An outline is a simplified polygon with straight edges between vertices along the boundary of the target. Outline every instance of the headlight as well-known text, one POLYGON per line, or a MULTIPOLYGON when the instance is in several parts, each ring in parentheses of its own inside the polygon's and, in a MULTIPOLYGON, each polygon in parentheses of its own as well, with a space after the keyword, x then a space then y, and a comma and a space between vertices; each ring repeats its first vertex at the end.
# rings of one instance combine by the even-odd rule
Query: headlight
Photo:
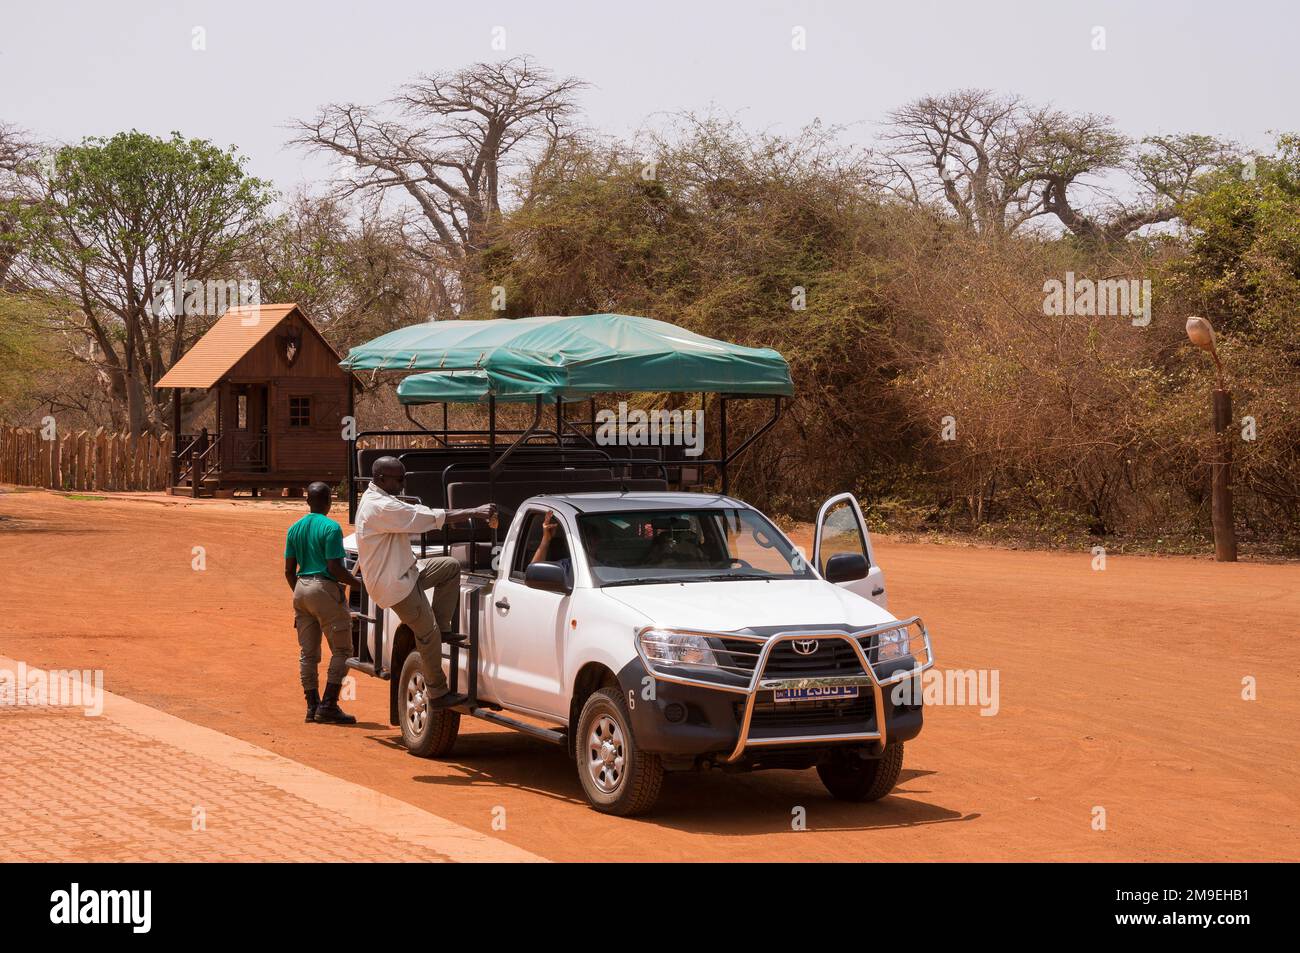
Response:
POLYGON ((646 656, 651 662, 713 666, 717 664, 715 656, 705 636, 693 633, 660 628, 648 628, 640 632, 639 641, 646 656))
POLYGON ((881 632, 877 637, 877 644, 878 648, 877 657, 880 661, 899 658, 906 658, 911 656, 909 627, 904 626, 897 629, 881 632))

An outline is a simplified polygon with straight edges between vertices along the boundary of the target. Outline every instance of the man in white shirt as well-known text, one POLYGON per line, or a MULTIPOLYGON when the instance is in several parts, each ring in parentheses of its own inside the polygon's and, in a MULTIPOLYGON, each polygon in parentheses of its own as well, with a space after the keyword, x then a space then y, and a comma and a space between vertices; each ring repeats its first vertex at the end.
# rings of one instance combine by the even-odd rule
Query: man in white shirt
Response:
MULTIPOLYGON (((442 640, 452 632, 452 617, 459 593, 460 563, 452 556, 433 557, 422 570, 417 568, 409 536, 476 519, 492 522, 497 517, 494 503, 473 509, 439 510, 398 500, 405 480, 405 467, 396 457, 386 456, 374 461, 371 481, 358 506, 355 521, 359 566, 367 593, 378 606, 392 608, 404 624, 411 628, 424 665, 430 707, 441 708, 465 702, 465 694, 451 695, 442 668, 442 640), (429 587, 434 589, 432 607, 424 593, 429 587)), ((394 659, 393 664, 400 667, 402 660, 394 659)))

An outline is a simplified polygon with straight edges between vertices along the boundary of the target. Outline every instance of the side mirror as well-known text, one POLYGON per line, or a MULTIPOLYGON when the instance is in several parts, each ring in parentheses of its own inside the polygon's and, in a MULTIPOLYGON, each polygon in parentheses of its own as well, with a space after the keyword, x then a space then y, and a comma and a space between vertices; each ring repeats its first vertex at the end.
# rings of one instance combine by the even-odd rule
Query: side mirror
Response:
POLYGON ((830 557, 826 564, 825 577, 829 582, 836 583, 846 582, 861 579, 867 576, 869 569, 866 558, 861 553, 840 553, 830 557))
POLYGON ((534 562, 527 566, 525 573, 525 585, 531 588, 563 594, 569 593, 571 589, 564 567, 555 562, 534 562))

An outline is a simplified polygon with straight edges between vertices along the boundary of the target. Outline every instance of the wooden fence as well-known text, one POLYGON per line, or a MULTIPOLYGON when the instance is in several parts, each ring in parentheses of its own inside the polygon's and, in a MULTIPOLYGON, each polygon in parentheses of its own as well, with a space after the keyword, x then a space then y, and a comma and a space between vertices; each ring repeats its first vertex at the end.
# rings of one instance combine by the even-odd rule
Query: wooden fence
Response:
POLYGON ((170 434, 160 438, 147 434, 136 438, 133 450, 129 435, 98 430, 57 434, 48 440, 39 428, 17 428, 0 424, 0 483, 68 490, 165 490, 170 483, 172 442, 170 434))

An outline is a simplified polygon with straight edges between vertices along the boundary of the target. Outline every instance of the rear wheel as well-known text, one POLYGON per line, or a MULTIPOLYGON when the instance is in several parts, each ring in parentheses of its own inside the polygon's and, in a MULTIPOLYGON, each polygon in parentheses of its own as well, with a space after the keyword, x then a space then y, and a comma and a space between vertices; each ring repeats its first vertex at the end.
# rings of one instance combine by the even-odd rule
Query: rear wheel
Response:
POLYGON ((878 800, 888 794, 895 786, 900 775, 905 748, 901 742, 887 744, 882 757, 868 760, 861 759, 856 752, 850 752, 816 768, 821 780, 831 795, 837 799, 862 802, 878 800))
POLYGON ((632 734, 629 713, 621 691, 616 688, 603 688, 593 693, 584 704, 575 733, 575 755, 580 782, 591 806, 599 812, 621 816, 630 816, 643 813, 653 806, 660 793, 664 771, 660 757, 640 751, 632 734))
POLYGON ((403 663, 398 686, 398 708, 403 744, 411 754, 421 757, 438 757, 448 755, 455 745, 460 725, 460 714, 456 712, 429 708, 428 685, 423 660, 418 651, 412 651, 403 663))

